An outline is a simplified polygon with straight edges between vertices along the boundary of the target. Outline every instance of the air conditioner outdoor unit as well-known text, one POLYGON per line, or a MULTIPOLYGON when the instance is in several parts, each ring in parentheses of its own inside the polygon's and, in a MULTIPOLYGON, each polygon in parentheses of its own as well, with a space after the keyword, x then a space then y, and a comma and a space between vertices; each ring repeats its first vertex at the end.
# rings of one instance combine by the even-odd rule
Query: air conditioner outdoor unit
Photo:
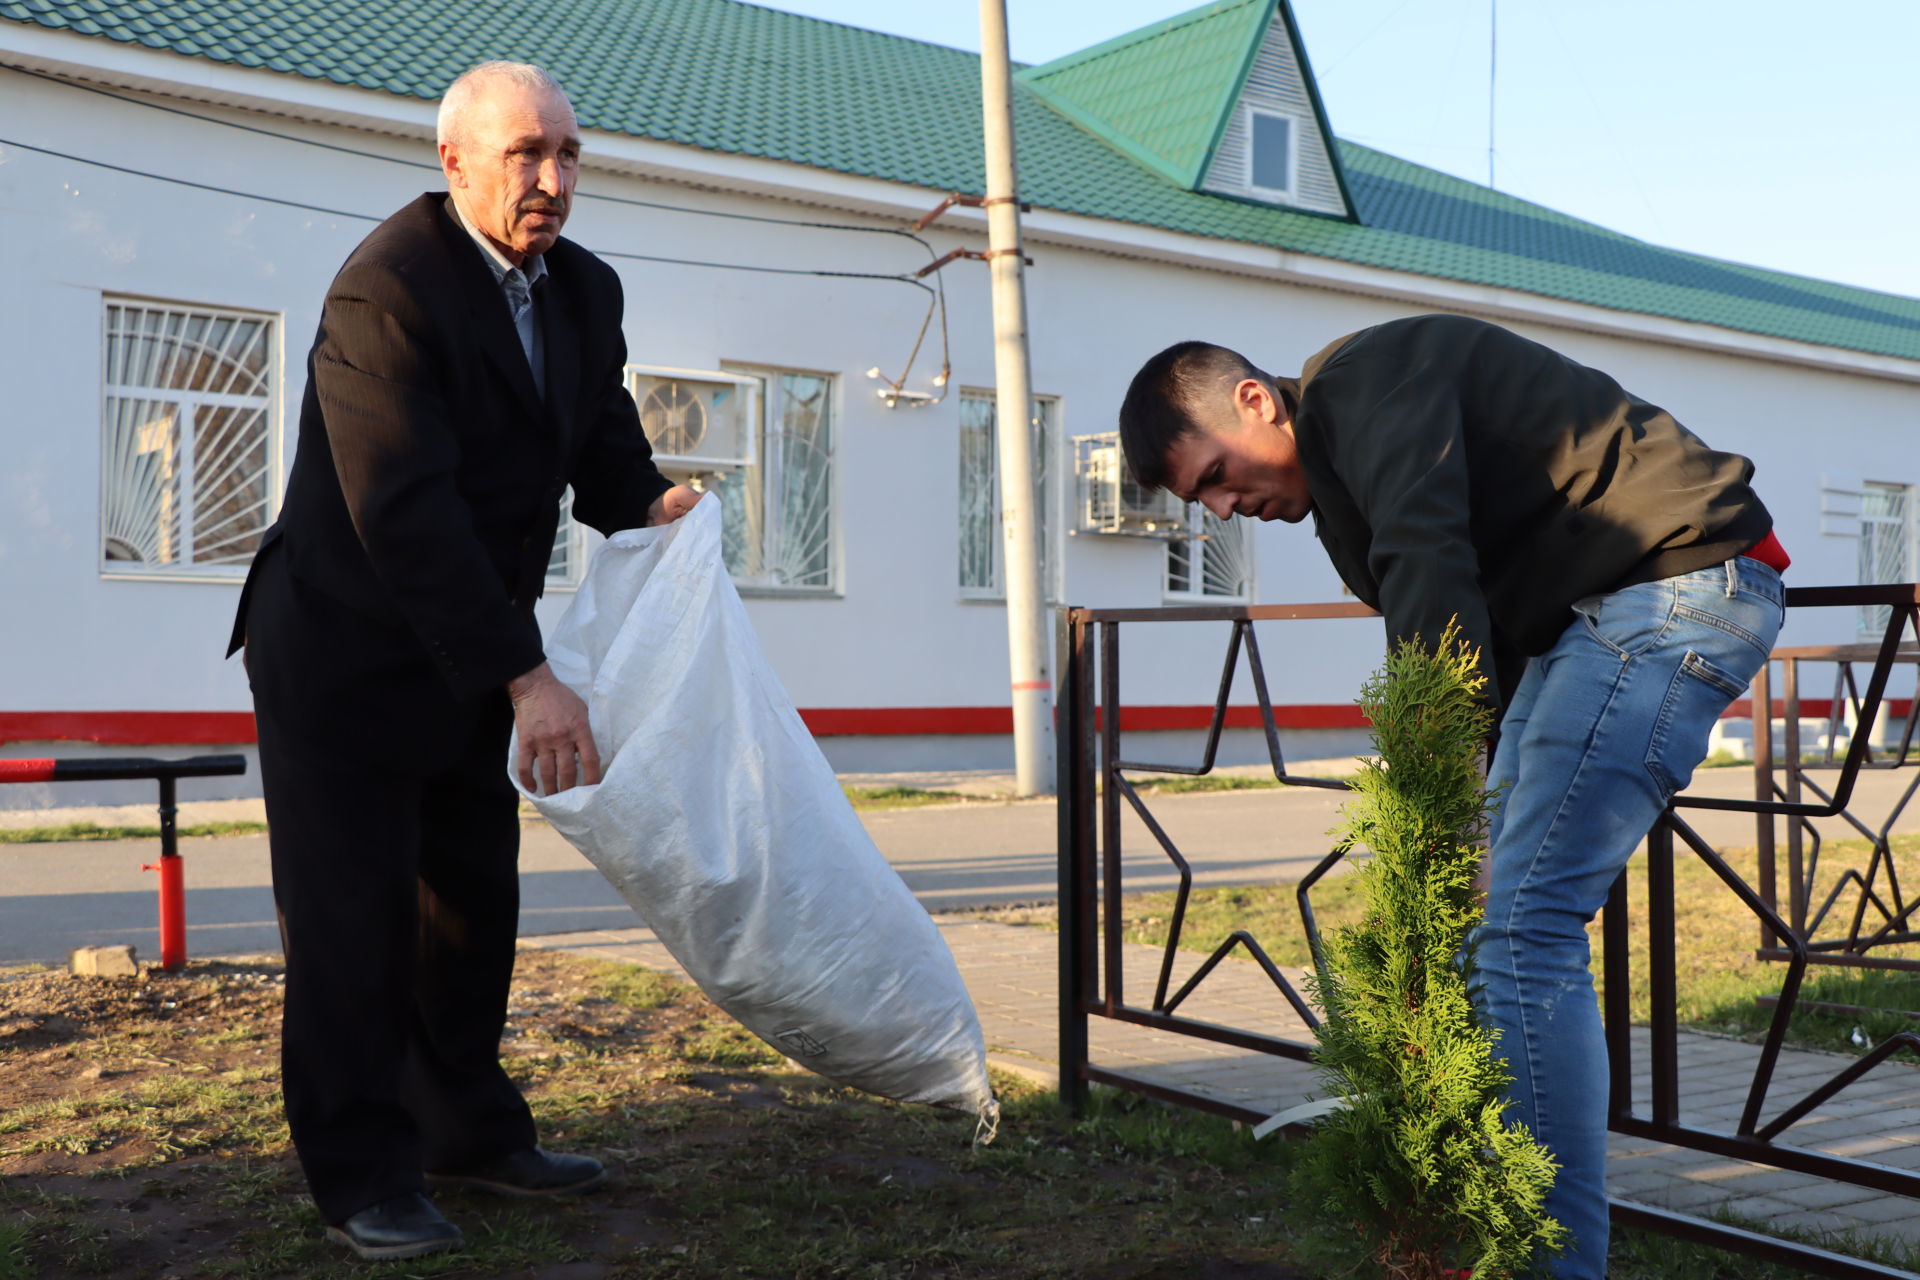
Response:
POLYGON ((756 378, 726 373, 631 365, 626 370, 628 384, 657 465, 701 472, 735 470, 755 462, 760 382, 756 378))
POLYGON ((1169 539, 1192 537, 1184 503, 1166 490, 1149 491, 1137 482, 1125 465, 1117 432, 1074 437, 1077 510, 1076 533, 1169 539))

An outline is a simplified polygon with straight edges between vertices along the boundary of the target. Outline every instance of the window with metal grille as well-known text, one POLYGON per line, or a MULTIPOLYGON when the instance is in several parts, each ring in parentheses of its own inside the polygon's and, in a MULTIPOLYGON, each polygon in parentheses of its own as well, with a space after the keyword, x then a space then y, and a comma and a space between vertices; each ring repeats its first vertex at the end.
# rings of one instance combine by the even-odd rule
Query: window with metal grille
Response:
MULTIPOLYGON (((998 401, 991 390, 963 391, 960 402, 958 585, 963 597, 997 599, 1004 597, 1004 541, 1001 524, 996 425, 998 401)), ((1053 456, 1056 445, 1057 398, 1035 396, 1031 421, 1036 515, 1040 541, 1042 591, 1050 598, 1056 595, 1054 542, 1056 522, 1052 497, 1053 456)))
POLYGON ((1248 521, 1238 518, 1222 521, 1196 502, 1187 504, 1188 536, 1170 541, 1167 546, 1165 595, 1169 601, 1250 602, 1252 591, 1252 550, 1248 532, 1248 521))
MULTIPOLYGON (((1861 584, 1902 583, 1916 581, 1916 514, 1913 485, 1866 481, 1861 485, 1858 550, 1858 574, 1861 584)), ((1889 620, 1889 606, 1866 606, 1860 610, 1860 633, 1882 636, 1889 620)))
POLYGON ((759 400, 762 416, 752 465, 702 478, 723 504, 723 549, 728 569, 739 587, 776 592, 831 592, 837 589, 837 537, 832 380, 824 375, 793 371, 744 369, 762 382, 759 400))
POLYGON ((559 521, 546 572, 547 583, 552 587, 570 587, 578 584, 585 562, 584 530, 572 519, 573 489, 569 486, 564 492, 559 505, 559 521))
POLYGON ((100 564, 104 573, 210 578, 244 575, 279 498, 278 448, 273 436, 278 375, 273 318, 256 314, 108 298, 105 307, 100 564))

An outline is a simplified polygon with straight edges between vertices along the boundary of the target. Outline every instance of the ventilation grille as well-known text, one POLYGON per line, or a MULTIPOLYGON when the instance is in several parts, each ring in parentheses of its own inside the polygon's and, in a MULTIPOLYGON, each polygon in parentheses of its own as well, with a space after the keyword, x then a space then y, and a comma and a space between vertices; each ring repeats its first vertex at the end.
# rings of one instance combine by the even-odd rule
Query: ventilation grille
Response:
POLYGON ((635 366, 628 366, 628 384, 657 463, 697 470, 734 470, 754 463, 759 380, 730 374, 635 366))
POLYGON ((1116 432, 1080 436, 1074 439, 1077 519, 1075 533, 1172 539, 1189 536, 1184 505, 1169 492, 1143 488, 1125 465, 1116 432))

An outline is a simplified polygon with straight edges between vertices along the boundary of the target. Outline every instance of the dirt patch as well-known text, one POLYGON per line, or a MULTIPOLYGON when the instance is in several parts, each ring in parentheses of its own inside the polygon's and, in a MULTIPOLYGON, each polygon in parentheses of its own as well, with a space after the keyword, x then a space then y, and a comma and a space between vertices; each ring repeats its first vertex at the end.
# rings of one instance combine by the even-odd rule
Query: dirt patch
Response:
POLYGON ((996 1080, 1007 1108, 998 1143, 975 1149, 972 1117, 880 1102, 798 1071, 687 986, 655 974, 530 948, 521 953, 502 1054, 535 1109, 545 1144, 603 1158, 615 1175, 602 1193, 534 1207, 455 1192, 438 1200, 468 1235, 463 1252, 372 1269, 327 1246, 287 1143, 278 1091, 278 1019, 284 975, 277 959, 193 963, 181 974, 82 980, 54 970, 0 973, 0 1061, 6 1062, 4 1110, 0 1110, 0 1280, 132 1279, 321 1280, 377 1274, 575 1280, 712 1277, 1248 1277, 1301 1280, 1274 1209, 1285 1182, 1280 1151, 1214 1120, 1112 1101, 1093 1119, 1067 1121, 1051 1096, 1012 1078, 996 1080))

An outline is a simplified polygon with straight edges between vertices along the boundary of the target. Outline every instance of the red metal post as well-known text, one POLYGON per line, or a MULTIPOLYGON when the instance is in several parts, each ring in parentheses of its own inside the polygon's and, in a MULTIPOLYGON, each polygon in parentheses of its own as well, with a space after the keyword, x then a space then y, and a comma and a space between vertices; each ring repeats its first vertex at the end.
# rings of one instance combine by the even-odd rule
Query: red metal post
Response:
POLYGON ((174 972, 182 968, 186 959, 186 933, 184 903, 184 873, 183 860, 178 853, 163 854, 158 864, 143 864, 142 870, 159 872, 158 903, 161 966, 165 971, 174 972))
POLYGON ((159 779, 161 857, 157 864, 144 864, 143 869, 159 872, 159 931, 162 968, 170 973, 180 970, 186 962, 186 933, 184 903, 184 869, 177 845, 176 780, 168 775, 159 779))

